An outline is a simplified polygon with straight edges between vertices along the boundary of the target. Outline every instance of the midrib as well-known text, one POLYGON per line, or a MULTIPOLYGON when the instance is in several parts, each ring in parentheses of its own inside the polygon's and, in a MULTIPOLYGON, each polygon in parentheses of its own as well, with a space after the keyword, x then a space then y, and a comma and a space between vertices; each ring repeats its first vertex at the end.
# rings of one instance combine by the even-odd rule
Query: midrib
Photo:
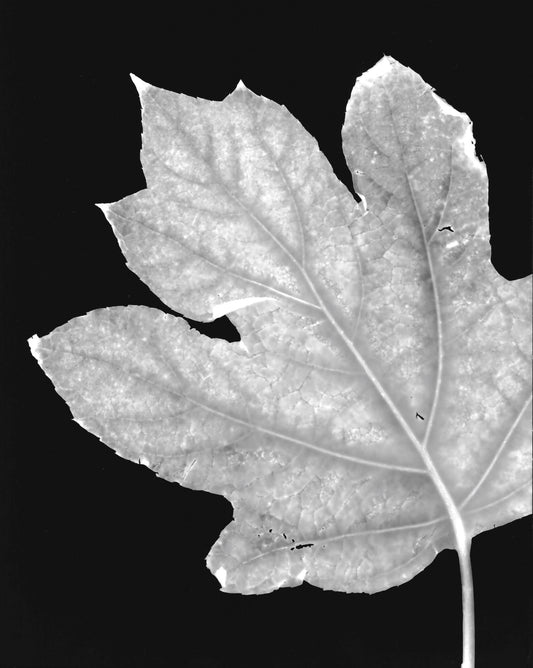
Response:
POLYGON ((303 275, 323 311, 324 315, 341 338, 350 352, 361 366, 391 412, 401 426, 422 460, 444 504, 453 526, 458 550, 464 551, 467 539, 465 526, 460 511, 448 489, 429 453, 413 432, 403 415, 360 352, 330 311, 309 277, 304 270, 303 275))

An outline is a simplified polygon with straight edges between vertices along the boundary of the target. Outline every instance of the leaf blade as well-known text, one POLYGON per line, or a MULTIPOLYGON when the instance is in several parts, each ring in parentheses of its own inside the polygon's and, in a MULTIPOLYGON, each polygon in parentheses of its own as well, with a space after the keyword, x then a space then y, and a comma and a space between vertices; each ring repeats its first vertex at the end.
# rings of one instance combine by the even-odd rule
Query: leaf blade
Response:
POLYGON ((131 267, 171 308, 203 320, 228 307, 243 339, 239 345, 211 341, 188 329, 181 320, 141 307, 96 311, 52 332, 43 345, 34 339, 31 348, 81 424, 129 459, 141 460, 163 476, 192 488, 224 494, 233 504, 236 516, 211 551, 207 564, 224 582, 225 590, 256 594, 307 580, 318 586, 346 591, 376 591, 406 581, 429 563, 440 549, 454 545, 450 519, 472 535, 494 518, 501 524, 527 511, 524 470, 530 447, 525 431, 528 341, 530 280, 507 285, 489 265, 486 171, 475 162, 467 137, 468 119, 444 109, 423 81, 398 63, 387 62, 354 86, 343 133, 346 153, 371 210, 364 212, 336 179, 316 143, 285 109, 240 87, 221 103, 197 100, 145 85, 140 92, 144 110, 143 164, 148 188, 102 208, 131 267), (416 115, 417 90, 432 115, 423 132, 416 115), (460 514, 455 507, 470 489, 474 502, 460 514), (446 148, 433 170, 424 168, 435 149, 446 148), (387 113, 383 113, 383 87, 380 76, 390 84, 387 113), (391 108, 402 122, 390 124, 391 108), (265 534, 275 532, 265 550, 265 534), (370 125, 365 114, 374 106, 370 125), (500 363, 494 374, 494 354, 500 363))

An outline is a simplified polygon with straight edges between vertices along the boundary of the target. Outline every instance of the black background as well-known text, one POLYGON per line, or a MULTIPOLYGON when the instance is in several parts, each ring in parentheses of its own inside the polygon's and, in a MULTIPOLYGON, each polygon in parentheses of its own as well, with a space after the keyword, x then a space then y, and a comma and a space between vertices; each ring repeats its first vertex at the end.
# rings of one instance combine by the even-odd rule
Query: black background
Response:
MULTIPOLYGON (((223 99, 242 78, 249 88, 286 106, 318 140, 341 180, 351 187, 341 150, 340 133, 345 106, 356 77, 387 53, 414 69, 448 102, 473 118, 477 149, 489 167, 492 264, 508 280, 531 273, 530 152, 527 55, 502 43, 507 34, 513 40, 520 17, 509 22, 485 8, 471 25, 462 13, 449 23, 441 23, 450 5, 428 2, 419 10, 392 16, 384 5, 372 18, 327 2, 320 11, 295 3, 290 7, 248 3, 204 4, 196 11, 145 4, 141 13, 91 5, 41 9, 4 3, 1 12, 0 192, 2 435, 0 453, 0 666, 254 666, 460 666, 460 575, 455 553, 447 550, 409 584, 370 596, 325 592, 308 585, 260 596, 221 595, 217 580, 208 572, 203 559, 232 515, 231 505, 219 496, 187 490, 157 478, 146 468, 124 461, 77 424, 30 354, 26 339, 35 333, 41 336, 72 318, 106 305, 143 304, 168 310, 126 267, 110 226, 93 203, 114 201, 145 186, 140 166, 140 107, 129 72, 163 88, 211 99, 223 99)), ((478 666, 522 667, 531 659, 531 525, 528 517, 474 538, 472 554, 476 593, 478 666)), ((225 321, 202 327, 209 336, 237 337, 225 321)))

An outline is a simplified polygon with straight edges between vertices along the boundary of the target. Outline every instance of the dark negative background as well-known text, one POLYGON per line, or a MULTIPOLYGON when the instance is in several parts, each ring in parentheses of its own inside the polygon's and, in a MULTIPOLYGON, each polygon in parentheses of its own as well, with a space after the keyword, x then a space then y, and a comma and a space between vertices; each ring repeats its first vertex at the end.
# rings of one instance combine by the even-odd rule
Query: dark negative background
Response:
MULTIPOLYGON (((0 450, 0 666, 303 666, 459 666, 461 649, 460 586, 457 555, 448 549, 408 584, 369 596, 325 592, 308 584, 262 596, 221 595, 218 582, 205 567, 204 558, 233 513, 223 497, 185 489, 157 478, 146 468, 125 461, 76 424, 31 355, 25 339, 36 333, 41 336, 76 316, 104 306, 142 304, 169 311, 126 266, 110 226, 93 203, 115 201, 146 186, 140 166, 140 105, 129 71, 160 87, 210 99, 223 99, 241 78, 250 89, 285 105, 318 141, 342 182, 352 188, 342 153, 340 133, 346 104, 356 78, 386 53, 414 69, 451 104, 473 118, 477 150, 489 167, 492 264, 511 281, 532 271, 528 115, 525 97, 526 60, 518 53, 500 52, 493 37, 507 30, 500 17, 484 15, 484 30, 463 23, 437 32, 430 13, 441 5, 426 2, 427 25, 418 25, 416 13, 376 20, 331 7, 318 11, 236 3, 174 12, 147 6, 142 14, 111 14, 109 8, 28 10, 5 2, 1 10, 1 290, 2 439, 0 450)), ((472 554, 475 583, 478 660, 480 666, 525 666, 530 659, 532 526, 528 517, 474 538, 472 554)), ((234 340, 239 336, 226 318, 196 327, 208 335, 234 340)))

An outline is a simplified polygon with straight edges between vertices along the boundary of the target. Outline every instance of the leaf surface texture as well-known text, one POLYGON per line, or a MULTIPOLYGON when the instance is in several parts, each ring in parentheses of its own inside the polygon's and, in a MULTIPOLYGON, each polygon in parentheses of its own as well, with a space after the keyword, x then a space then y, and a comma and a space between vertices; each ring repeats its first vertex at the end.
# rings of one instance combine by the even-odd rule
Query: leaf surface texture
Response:
POLYGON ((76 318, 44 337, 30 339, 33 352, 80 424, 125 458, 145 463, 163 478, 226 496, 234 506, 234 520, 225 528, 206 560, 226 591, 258 594, 307 581, 322 588, 351 592, 373 592, 406 582, 431 562, 440 550, 455 545, 447 507, 434 482, 437 474, 471 535, 530 513, 531 409, 531 278, 508 282, 490 264, 486 168, 475 156, 469 119, 451 108, 413 71, 387 56, 357 80, 348 104, 342 134, 344 151, 363 204, 358 204, 336 176, 314 140, 287 109, 241 86, 221 102, 196 99, 137 82, 143 109, 142 163, 148 188, 101 208, 111 224, 129 266, 170 308, 201 321, 228 311, 242 338, 238 343, 210 339, 189 327, 185 320, 142 306, 110 307, 76 318))

